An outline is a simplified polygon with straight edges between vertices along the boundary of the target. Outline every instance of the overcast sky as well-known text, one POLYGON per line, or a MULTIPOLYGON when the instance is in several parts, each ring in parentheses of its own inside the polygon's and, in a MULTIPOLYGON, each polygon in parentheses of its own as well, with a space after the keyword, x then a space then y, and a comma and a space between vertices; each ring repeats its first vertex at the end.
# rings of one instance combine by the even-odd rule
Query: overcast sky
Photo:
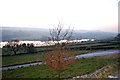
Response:
POLYGON ((52 28, 57 25, 59 21, 62 21, 64 24, 66 29, 68 25, 69 26, 76 28, 74 29, 95 30, 99 30, 113 32, 117 32, 118 30, 118 1, 120 0, 0 0, 0 26, 13 27, 27 27, 52 28))

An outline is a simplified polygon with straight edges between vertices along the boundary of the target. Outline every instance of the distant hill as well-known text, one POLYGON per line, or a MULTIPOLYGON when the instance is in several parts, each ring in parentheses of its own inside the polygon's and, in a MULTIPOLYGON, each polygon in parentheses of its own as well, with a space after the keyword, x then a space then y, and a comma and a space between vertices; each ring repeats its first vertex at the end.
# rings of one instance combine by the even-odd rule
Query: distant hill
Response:
POLYGON ((113 39, 118 40, 120 41, 120 33, 113 39))
MULTIPOLYGON (((10 27, 1 27, 2 29, 2 41, 8 41, 16 39, 21 40, 48 40, 49 33, 49 29, 35 28, 26 28, 22 27, 24 28, 10 27)), ((118 33, 113 33, 100 31, 96 31, 82 30, 74 30, 73 35, 71 38, 72 39, 78 39, 87 38, 91 39, 93 38, 99 40, 106 39, 110 39, 114 38, 117 34, 118 33)))

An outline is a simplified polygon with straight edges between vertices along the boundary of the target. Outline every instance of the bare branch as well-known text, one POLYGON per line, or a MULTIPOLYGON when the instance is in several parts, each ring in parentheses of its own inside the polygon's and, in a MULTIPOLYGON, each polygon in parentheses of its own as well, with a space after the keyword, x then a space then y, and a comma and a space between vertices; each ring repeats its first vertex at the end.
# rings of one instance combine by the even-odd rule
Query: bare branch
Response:
POLYGON ((73 33, 73 28, 72 31, 69 25, 68 29, 65 30, 63 29, 64 25, 64 23, 63 25, 60 21, 57 26, 58 27, 52 28, 54 29, 49 29, 50 35, 49 39, 53 41, 55 43, 56 41, 58 45, 60 40, 65 40, 65 39, 69 40, 71 37, 73 33))

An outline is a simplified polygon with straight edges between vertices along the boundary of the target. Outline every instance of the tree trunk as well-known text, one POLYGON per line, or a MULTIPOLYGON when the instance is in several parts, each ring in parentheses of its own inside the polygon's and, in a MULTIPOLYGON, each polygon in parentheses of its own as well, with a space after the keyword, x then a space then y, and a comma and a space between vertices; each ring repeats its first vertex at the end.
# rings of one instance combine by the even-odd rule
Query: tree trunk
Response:
POLYGON ((15 50, 13 51, 16 56, 16 51, 15 50))

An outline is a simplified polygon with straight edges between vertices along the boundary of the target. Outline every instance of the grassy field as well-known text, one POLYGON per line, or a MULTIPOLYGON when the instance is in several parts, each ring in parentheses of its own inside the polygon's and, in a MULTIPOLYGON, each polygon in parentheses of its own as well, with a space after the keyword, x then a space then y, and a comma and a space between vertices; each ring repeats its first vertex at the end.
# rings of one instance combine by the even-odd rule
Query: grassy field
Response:
MULTIPOLYGON (((2 59, 2 66, 12 65, 16 64, 20 64, 30 62, 38 61, 42 61, 42 60, 46 54, 48 52, 41 52, 29 54, 30 53, 24 54, 23 52, 25 51, 19 50, 20 51, 16 52, 20 54, 21 52, 21 55, 7 56, 3 56, 2 59)), ((72 44, 71 43, 70 48, 75 48, 75 51, 74 49, 72 50, 75 55, 81 54, 85 54, 91 52, 101 51, 105 49, 103 48, 109 49, 109 48, 113 49, 117 49, 118 45, 117 44, 115 45, 111 45, 111 43, 99 43, 93 42, 95 43, 91 42, 93 43, 87 43, 89 44, 85 43, 77 44, 72 44), (80 47, 92 48, 96 48, 99 47, 104 49, 96 49, 98 50, 94 49, 87 49, 89 50, 82 49, 84 50, 80 49, 80 47)), ((35 48, 37 51, 41 51, 53 49, 49 47, 37 47, 35 48)), ((3 55, 12 54, 12 52, 5 48, 3 48, 2 53, 3 55)))
MULTIPOLYGON (((78 44, 75 43, 69 44, 69 48, 72 50, 97 50, 95 49, 100 50, 103 49, 101 50, 112 49, 119 49, 120 48, 119 44, 116 43, 118 42, 107 42, 109 43, 105 42, 86 42, 82 43, 76 43, 78 44)), ((39 52, 44 52, 54 49, 52 47, 48 46, 44 46, 42 47, 36 47, 34 48, 36 53, 39 52)), ((2 48, 2 54, 3 56, 8 55, 6 56, 14 55, 13 51, 11 49, 7 48, 2 48)), ((23 53, 27 54, 26 53, 28 54, 26 50, 27 49, 21 48, 17 51, 17 54, 25 54, 23 53)), ((1 47, 0 49, 1 51, 1 47)))
MULTIPOLYGON (((98 57, 88 58, 84 58, 77 60, 75 64, 70 66, 67 68, 63 70, 62 71, 60 76, 62 77, 60 78, 71 78, 78 75, 83 75, 87 74, 92 73, 97 70, 109 64, 117 61, 119 59, 115 58, 109 58, 105 56, 103 57, 98 57)), ((33 66, 21 68, 11 70, 7 70, 3 71, 3 78, 54 78, 58 77, 58 72, 49 68, 49 67, 43 64, 41 65, 33 66)), ((3 56, 2 59, 2 66, 5 66, 19 64, 25 63, 38 61, 42 61, 42 59, 46 56, 47 52, 41 52, 29 54, 22 54, 24 51, 20 50, 22 51, 17 52, 21 54, 21 55, 8 56, 3 56)), ((74 48, 76 49, 71 50, 75 55, 82 54, 84 54, 92 52, 101 51, 107 49, 118 49, 119 46, 117 44, 105 43, 82 43, 80 44, 74 44, 70 45, 70 48, 74 48), (81 47, 85 47, 85 49, 81 49, 81 47), (86 48, 89 48, 87 51, 86 48), (94 49, 94 48, 98 48, 99 49, 94 49)), ((46 47, 36 47, 35 49, 38 51, 50 50, 52 48, 46 47)), ((6 49, 3 49, 3 53, 4 55, 11 54, 12 54, 12 52, 6 49)))
MULTIPOLYGON (((14 55, 13 51, 9 48, 1 48, 3 49, 0 48, 1 51, 2 49, 2 55, 5 56, 5 55, 9 56, 14 55)), ((34 47, 35 51, 37 52, 42 51, 51 50, 53 48, 47 47, 34 47)), ((20 54, 28 54, 25 48, 21 48, 15 53, 20 54)))
POLYGON ((85 50, 90 50, 88 49, 97 50, 95 49, 99 50, 103 49, 101 50, 114 49, 119 49, 120 48, 119 44, 117 45, 113 45, 109 43, 98 43, 96 44, 90 44, 80 45, 76 44, 78 45, 74 45, 72 46, 71 44, 70 48, 72 49, 76 49, 76 50, 80 49, 85 50))
MULTIPOLYGON (((115 58, 106 58, 98 57, 94 57, 92 58, 83 58, 76 61, 76 63, 63 70, 62 71, 60 76, 62 77, 60 78, 71 78, 75 76, 87 74, 91 73, 109 64, 117 61, 119 59, 115 58)), ((44 65, 36 65, 38 66, 33 66, 21 68, 12 70, 7 70, 3 71, 3 78, 54 78, 58 77, 57 71, 55 71, 49 68, 48 66, 44 65)))
MULTIPOLYGON (((18 64, 30 62, 38 61, 42 61, 42 60, 47 53, 35 53, 33 54, 28 54, 20 55, 10 56, 6 56, 2 57, 2 66, 13 65, 14 64, 18 64)), ((77 51, 73 51, 73 52, 75 55, 89 53, 90 52, 94 52, 98 50, 75 50, 77 51)))
POLYGON ((37 53, 35 54, 26 54, 22 55, 8 56, 2 57, 2 66, 13 65, 14 64, 18 64, 30 62, 38 61, 42 61, 43 57, 47 54, 45 53, 37 53))

